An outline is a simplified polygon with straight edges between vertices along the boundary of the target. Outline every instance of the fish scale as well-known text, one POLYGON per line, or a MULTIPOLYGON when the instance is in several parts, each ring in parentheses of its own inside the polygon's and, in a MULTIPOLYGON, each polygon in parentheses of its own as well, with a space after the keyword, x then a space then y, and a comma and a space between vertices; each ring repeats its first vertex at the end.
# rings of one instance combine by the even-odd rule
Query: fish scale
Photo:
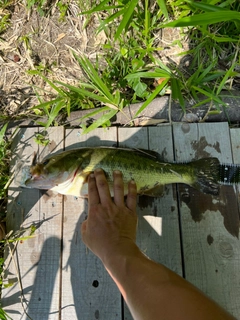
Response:
POLYGON ((97 168, 102 168, 106 175, 110 187, 110 191, 113 196, 113 170, 122 170, 124 186, 124 193, 127 194, 128 190, 128 183, 132 178, 136 182, 138 194, 156 196, 160 196, 162 191, 162 186, 173 183, 184 183, 191 186, 200 191, 209 194, 218 195, 220 184, 235 184, 240 182, 240 165, 221 164, 217 158, 205 158, 186 163, 168 163, 159 161, 152 154, 148 155, 146 151, 120 148, 95 147, 91 148, 81 148, 63 152, 46 159, 39 163, 33 163, 29 171, 30 176, 26 176, 23 180, 23 186, 32 188, 45 189, 50 189, 66 195, 83 196, 88 196, 88 175, 97 168))

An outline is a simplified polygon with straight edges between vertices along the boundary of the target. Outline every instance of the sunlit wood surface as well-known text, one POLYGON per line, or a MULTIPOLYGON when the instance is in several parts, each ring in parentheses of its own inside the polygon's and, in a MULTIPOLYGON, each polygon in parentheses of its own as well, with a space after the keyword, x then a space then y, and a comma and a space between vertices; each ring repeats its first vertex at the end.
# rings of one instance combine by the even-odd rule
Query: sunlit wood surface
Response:
MULTIPOLYGON (((1 303, 5 310, 14 320, 23 319, 44 320, 51 319, 66 320, 70 319, 89 320, 102 319, 106 320, 121 319, 128 320, 132 318, 119 293, 117 288, 105 270, 100 260, 87 250, 81 239, 80 226, 87 216, 88 206, 87 200, 70 196, 64 196, 50 192, 19 188, 17 181, 13 181, 9 189, 9 199, 7 219, 8 230, 26 230, 22 236, 28 236, 30 232, 29 226, 34 225, 36 230, 32 238, 16 242, 5 250, 6 260, 5 264, 4 283, 9 288, 3 288, 1 303)), ((139 197, 138 212, 139 219, 137 243, 145 254, 156 261, 164 264, 197 286, 240 320, 240 261, 239 224, 239 194, 237 188, 226 186, 221 187, 219 196, 205 195, 185 185, 167 185, 164 194, 161 198, 139 197)), ((175 123, 155 127, 98 129, 87 135, 82 135, 81 129, 66 129, 59 127, 48 129, 49 144, 45 147, 38 145, 34 139, 36 132, 41 132, 43 128, 21 128, 16 135, 13 146, 12 172, 16 171, 23 165, 30 165, 35 151, 41 159, 52 153, 84 146, 116 146, 147 149, 157 151, 160 157, 166 161, 184 162, 205 157, 217 157, 221 162, 240 163, 240 140, 239 129, 230 129, 227 123, 211 123, 191 124, 175 123)))

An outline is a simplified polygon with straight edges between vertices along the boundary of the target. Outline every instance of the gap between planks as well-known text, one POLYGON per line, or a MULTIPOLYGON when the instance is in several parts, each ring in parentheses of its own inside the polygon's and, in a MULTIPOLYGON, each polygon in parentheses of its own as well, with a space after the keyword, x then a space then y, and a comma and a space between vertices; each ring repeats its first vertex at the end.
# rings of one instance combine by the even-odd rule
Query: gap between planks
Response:
MULTIPOLYGON (((165 198, 150 200, 141 200, 138 208, 139 216, 138 244, 144 252, 154 259, 165 264, 178 273, 182 274, 180 243, 177 212, 179 206, 183 233, 183 258, 185 262, 187 279, 196 285, 240 319, 240 313, 238 304, 240 292, 237 279, 240 272, 239 264, 236 259, 239 255, 238 242, 224 230, 221 214, 211 210, 204 213, 205 220, 197 223, 192 218, 191 211, 182 199, 182 195, 187 193, 185 186, 179 187, 179 199, 176 203, 177 196, 172 186, 168 186, 165 198), (150 225, 155 223, 150 218, 148 222, 144 219, 148 212, 156 212, 157 207, 156 218, 161 218, 162 230, 169 230, 159 238, 150 225), (233 256, 225 257, 221 251, 226 245, 232 247, 233 256), (209 245, 206 240, 208 233, 214 236, 214 243, 209 245), (218 275, 213 273, 216 263, 218 267, 218 275), (227 287, 231 290, 231 294, 225 292, 227 287), (211 264, 206 268, 205 266, 210 260, 211 264), (234 276, 236 281, 232 284, 234 276)), ((54 276, 59 279, 58 286, 51 289, 54 294, 50 306, 48 295, 43 299, 46 309, 39 314, 39 294, 33 290, 34 295, 26 291, 26 297, 30 304, 30 311, 35 315, 34 320, 44 319, 48 312, 53 312, 45 319, 80 319, 87 320, 102 316, 106 320, 121 319, 122 315, 121 298, 117 289, 97 258, 85 251, 85 247, 79 237, 79 227, 82 220, 71 219, 68 213, 64 216, 66 208, 71 211, 71 215, 78 215, 82 209, 82 219, 86 217, 87 207, 86 202, 67 197, 62 201, 58 200, 53 208, 50 200, 48 205, 44 194, 42 199, 37 207, 32 207, 30 213, 34 217, 34 209, 37 213, 36 219, 40 222, 42 218, 41 214, 42 210, 53 213, 61 207, 62 215, 61 226, 63 230, 63 235, 62 273, 54 271, 54 276), (99 280, 97 289, 93 285, 97 275, 99 280), (57 310, 60 304, 63 310, 57 310)), ((167 125, 153 128, 120 128, 117 136, 116 127, 109 130, 100 129, 86 136, 81 136, 78 130, 66 130, 65 139, 66 148, 81 146, 101 145, 123 146, 154 149, 164 156, 166 161, 172 161, 174 156, 179 161, 185 161, 200 156, 206 152, 213 156, 217 154, 221 161, 231 162, 231 151, 229 147, 228 125, 200 124, 173 124, 174 145, 172 145, 171 127, 167 125), (220 145, 221 153, 217 152, 216 142, 220 145)), ((24 197, 14 195, 17 191, 13 185, 14 213, 11 224, 20 225, 22 214, 17 202, 22 200, 22 206, 28 202, 30 207, 34 198, 24 197)), ((18 147, 21 154, 23 148, 29 160, 36 145, 32 139, 33 135, 28 128, 25 132, 25 139, 21 138, 22 142, 18 147)), ((48 149, 40 150, 41 154, 65 147, 56 140, 62 136, 55 131, 54 143, 48 149)), ((24 278, 23 285, 36 283, 41 288, 39 281, 35 278, 38 273, 30 272, 28 276, 28 281, 24 278)), ((11 302, 11 296, 19 291, 16 287, 8 290, 9 294, 4 296, 5 302, 11 302)), ((29 263, 20 262, 21 271, 29 271, 29 263)), ((124 320, 133 319, 124 304, 124 320)), ((23 245, 18 253, 26 258, 26 250, 23 245)), ((43 243, 35 252, 37 260, 43 247, 43 243)), ((54 244, 61 256, 61 246, 59 242, 54 244)), ((40 266, 47 271, 48 265, 47 260, 40 266)), ((41 230, 42 234, 51 230, 42 226, 41 230)), ((197 195, 186 189, 191 198, 197 195)), ((239 141, 235 132, 235 147, 239 141)), ((15 305, 16 311, 20 313, 21 307, 15 305)), ((194 202, 204 201, 204 196, 194 202)), ((54 265, 59 265, 57 256, 54 265)), ((235 156, 235 163, 240 158, 235 156)), ((36 249, 36 242, 32 248, 36 249)), ((30 256, 26 260, 31 261, 30 256)), ((45 278, 39 273, 39 277, 45 278)), ((25 222, 30 222, 29 218, 25 222)))

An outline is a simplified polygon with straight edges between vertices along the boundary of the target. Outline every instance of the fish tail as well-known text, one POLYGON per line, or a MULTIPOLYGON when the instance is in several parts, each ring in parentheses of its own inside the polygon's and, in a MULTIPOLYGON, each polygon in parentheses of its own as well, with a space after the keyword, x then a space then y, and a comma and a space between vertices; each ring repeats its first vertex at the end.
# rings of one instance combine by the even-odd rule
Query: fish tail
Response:
POLYGON ((192 162, 192 164, 194 168, 194 175, 196 179, 192 186, 198 190, 204 193, 215 195, 219 195, 219 170, 220 164, 218 159, 216 158, 204 158, 199 160, 192 162))

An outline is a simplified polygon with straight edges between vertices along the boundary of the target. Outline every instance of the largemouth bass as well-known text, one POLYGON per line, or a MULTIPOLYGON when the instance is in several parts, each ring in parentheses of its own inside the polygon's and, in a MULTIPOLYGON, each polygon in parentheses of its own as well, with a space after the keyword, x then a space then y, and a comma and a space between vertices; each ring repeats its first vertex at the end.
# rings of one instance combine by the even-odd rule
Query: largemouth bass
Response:
POLYGON ((97 148, 81 148, 63 152, 46 159, 39 163, 33 163, 29 170, 29 177, 23 181, 23 186, 31 188, 44 189, 49 189, 65 195, 69 195, 87 197, 88 193, 88 188, 87 183, 89 174, 97 168, 102 168, 106 175, 110 188, 111 193, 113 196, 113 171, 118 170, 122 171, 124 184, 124 192, 127 193, 128 182, 133 179, 136 182, 138 194, 142 195, 157 196, 161 196, 164 185, 174 183, 184 183, 193 187, 205 193, 217 195, 219 191, 219 178, 221 166, 217 158, 206 158, 183 164, 171 163, 167 163, 159 161, 147 151, 143 152, 130 149, 99 147, 97 148))

